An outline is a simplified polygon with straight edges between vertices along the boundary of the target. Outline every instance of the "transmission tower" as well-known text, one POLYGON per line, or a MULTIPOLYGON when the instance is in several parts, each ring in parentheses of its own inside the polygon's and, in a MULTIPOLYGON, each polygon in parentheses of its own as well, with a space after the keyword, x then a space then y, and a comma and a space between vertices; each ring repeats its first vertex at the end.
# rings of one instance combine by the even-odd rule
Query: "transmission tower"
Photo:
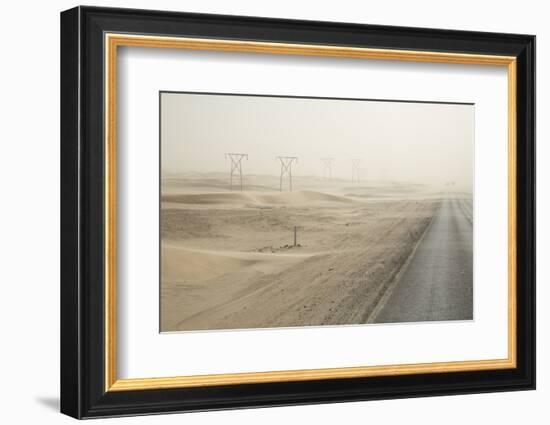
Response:
POLYGON ((359 182, 360 179, 359 174, 359 168, 361 161, 360 159, 352 159, 352 182, 360 183, 359 182))
POLYGON ((332 178, 332 162, 335 160, 332 158, 321 158, 321 159, 323 166, 323 175, 324 177, 329 179, 330 181, 332 178))
POLYGON ((240 182, 240 191, 244 190, 243 189, 242 168, 242 161, 244 157, 248 160, 248 154, 236 153, 226 153, 224 158, 230 158, 231 162, 230 175, 230 190, 233 191, 233 178, 234 174, 238 174, 240 182))
POLYGON ((280 191, 282 191, 283 179, 284 176, 287 175, 289 179, 289 190, 292 191, 292 164, 298 160, 298 157, 279 156, 278 158, 280 162, 281 166, 280 175, 280 191))

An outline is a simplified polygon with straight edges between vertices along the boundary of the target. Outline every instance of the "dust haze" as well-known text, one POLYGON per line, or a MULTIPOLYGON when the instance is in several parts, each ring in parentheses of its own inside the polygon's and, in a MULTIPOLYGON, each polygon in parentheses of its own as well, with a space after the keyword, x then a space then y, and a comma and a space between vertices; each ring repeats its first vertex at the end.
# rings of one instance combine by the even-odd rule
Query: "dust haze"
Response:
POLYGON ((472 270, 474 105, 177 93, 161 93, 161 331, 182 331, 457 320, 473 319, 473 274, 472 270), (280 156, 298 158, 290 166, 280 156), (230 158, 226 153, 248 154, 230 158))
POLYGON ((166 175, 194 171, 199 172, 226 171, 225 151, 249 153, 249 160, 244 164, 247 174, 279 175, 277 155, 298 156, 298 165, 292 169, 295 175, 320 175, 322 171, 321 158, 334 158, 332 169, 334 178, 352 179, 351 159, 360 159, 361 177, 365 179, 419 183, 439 187, 449 181, 454 181, 462 190, 471 191, 473 174, 474 106, 470 105, 286 98, 162 93, 162 133, 161 148, 162 172, 166 175))

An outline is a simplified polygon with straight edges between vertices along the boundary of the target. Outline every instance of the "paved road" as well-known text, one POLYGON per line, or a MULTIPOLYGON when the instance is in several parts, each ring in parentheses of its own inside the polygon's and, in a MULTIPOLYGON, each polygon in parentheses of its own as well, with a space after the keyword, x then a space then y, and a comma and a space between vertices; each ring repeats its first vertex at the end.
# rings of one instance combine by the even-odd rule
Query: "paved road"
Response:
POLYGON ((450 196, 442 201, 440 208, 431 225, 394 287, 382 299, 380 305, 370 322, 378 323, 456 320, 468 320, 473 318, 473 235, 470 210, 462 200, 450 196))

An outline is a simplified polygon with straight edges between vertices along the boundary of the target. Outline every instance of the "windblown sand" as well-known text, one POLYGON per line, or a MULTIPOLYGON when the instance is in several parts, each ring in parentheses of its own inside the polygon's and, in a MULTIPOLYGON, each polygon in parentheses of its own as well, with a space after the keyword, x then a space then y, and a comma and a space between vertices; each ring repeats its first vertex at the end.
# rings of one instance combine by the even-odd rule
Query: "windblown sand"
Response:
POLYGON ((365 323, 381 296, 411 252, 437 210, 442 195, 420 186, 387 183, 355 184, 349 182, 308 177, 294 178, 294 192, 279 192, 279 178, 267 176, 249 176, 242 192, 236 187, 230 192, 226 175, 201 174, 163 178, 161 205, 161 331, 176 331, 357 324, 365 323), (297 226, 297 245, 294 246, 294 226, 297 226))

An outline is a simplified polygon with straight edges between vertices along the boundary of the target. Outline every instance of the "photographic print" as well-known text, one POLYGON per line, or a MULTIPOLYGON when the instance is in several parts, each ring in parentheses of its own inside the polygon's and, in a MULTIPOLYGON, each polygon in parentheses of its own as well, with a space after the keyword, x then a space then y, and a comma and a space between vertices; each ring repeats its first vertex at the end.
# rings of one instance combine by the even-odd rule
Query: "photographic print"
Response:
POLYGON ((473 319, 473 252, 474 104, 457 103, 177 92, 160 92, 160 332, 398 323, 473 319))
POLYGON ((61 176, 60 411, 75 419, 357 401, 534 389, 536 364, 535 75, 535 35, 373 25, 82 6, 61 13, 61 176))

